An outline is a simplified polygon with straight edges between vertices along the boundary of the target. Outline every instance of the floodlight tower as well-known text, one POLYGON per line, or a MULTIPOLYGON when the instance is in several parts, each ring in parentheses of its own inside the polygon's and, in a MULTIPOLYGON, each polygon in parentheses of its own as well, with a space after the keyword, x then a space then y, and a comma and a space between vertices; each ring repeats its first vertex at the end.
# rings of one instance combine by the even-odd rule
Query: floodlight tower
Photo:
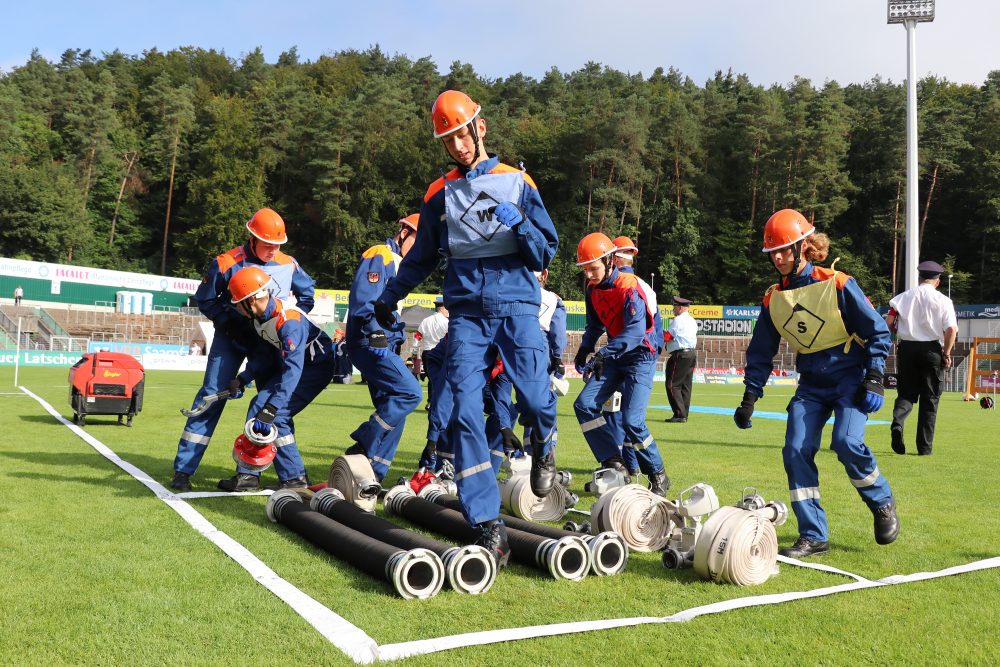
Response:
POLYGON ((906 30, 907 42, 907 102, 906 131, 907 135, 906 198, 906 225, 905 284, 907 290, 917 286, 917 268, 919 252, 918 242, 918 176, 916 72, 915 33, 917 23, 934 21, 935 0, 888 0, 887 23, 892 25, 902 23, 906 30))

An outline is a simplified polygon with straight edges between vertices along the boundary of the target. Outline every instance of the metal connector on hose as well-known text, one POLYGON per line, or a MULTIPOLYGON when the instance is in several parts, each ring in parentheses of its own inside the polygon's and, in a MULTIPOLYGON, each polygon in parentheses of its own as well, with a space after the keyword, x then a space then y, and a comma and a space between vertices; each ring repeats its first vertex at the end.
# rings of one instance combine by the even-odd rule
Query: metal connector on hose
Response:
POLYGON ((385 566, 386 578, 391 582, 398 593, 405 599, 424 599, 432 597, 438 593, 442 587, 444 579, 444 567, 440 558, 431 551, 421 548, 416 548, 407 551, 401 550, 390 556, 385 566))
POLYGON ((628 546, 623 538, 618 534, 612 531, 605 531, 595 535, 582 537, 591 554, 591 571, 598 576, 611 576, 616 575, 625 570, 628 562, 628 546))
POLYGON ((591 553, 583 539, 576 536, 569 536, 558 539, 546 539, 536 548, 536 561, 538 565, 547 569, 554 578, 578 581, 586 576, 591 567, 591 553))

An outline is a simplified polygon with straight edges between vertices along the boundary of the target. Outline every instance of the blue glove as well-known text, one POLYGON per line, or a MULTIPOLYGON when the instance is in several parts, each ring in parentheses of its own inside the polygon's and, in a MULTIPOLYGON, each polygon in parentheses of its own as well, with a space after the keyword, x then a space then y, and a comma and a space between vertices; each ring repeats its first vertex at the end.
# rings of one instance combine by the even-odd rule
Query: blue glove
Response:
POLYGON ((258 412, 254 419, 252 427, 252 431, 257 434, 263 436, 269 435, 273 426, 273 422, 276 417, 277 411, 276 407, 268 403, 258 412))
POLYGON ((436 469, 437 465, 436 442, 431 440, 427 440, 425 447, 420 457, 418 466, 432 471, 436 469))
POLYGON ((382 358, 386 358, 389 354, 387 337, 384 331, 378 330, 368 336, 368 348, 371 353, 377 357, 382 358))
POLYGON ((751 417, 754 410, 754 405, 758 397, 750 391, 745 391, 740 405, 736 410, 734 414, 734 420, 739 429, 747 429, 752 428, 752 421, 751 417))
POLYGON ((859 407, 860 410, 866 414, 877 412, 882 408, 884 401, 883 373, 875 369, 868 369, 863 382, 859 386, 855 396, 855 402, 859 407))
POLYGON ((229 393, 228 400, 240 399, 243 396, 245 385, 239 377, 236 377, 229 382, 227 389, 229 393))
POLYGON ((494 215, 498 221, 506 227, 511 228, 523 221, 525 216, 522 210, 515 204, 505 201, 497 205, 494 210, 494 215))

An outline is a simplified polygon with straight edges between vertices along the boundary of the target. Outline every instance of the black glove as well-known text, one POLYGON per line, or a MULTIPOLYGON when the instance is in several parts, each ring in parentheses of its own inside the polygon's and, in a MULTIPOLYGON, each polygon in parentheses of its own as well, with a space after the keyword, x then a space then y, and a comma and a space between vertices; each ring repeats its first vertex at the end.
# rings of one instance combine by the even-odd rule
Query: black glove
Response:
POLYGON ((374 316, 379 325, 385 328, 392 328, 395 324, 394 310, 393 307, 380 300, 376 300, 373 304, 374 316))
POLYGON ((523 444, 511 428, 502 428, 500 431, 503 437, 503 449, 509 458, 515 451, 519 452, 523 455, 525 452, 523 444))
POLYGON ((605 364, 604 356, 599 353, 594 355, 590 363, 591 370, 595 379, 600 380, 602 375, 604 362, 605 364))
POLYGON ((592 351, 581 347, 577 352, 574 361, 574 366, 577 371, 582 374, 587 362, 587 358, 592 351))
POLYGON ((378 357, 385 358, 388 354, 388 341, 385 332, 381 330, 377 330, 368 336, 368 350, 378 357))
POLYGON ((228 384, 229 399, 231 400, 241 398, 244 392, 245 384, 238 376, 232 379, 228 384))
POLYGON ((561 378, 565 376, 566 369, 564 364, 556 362, 550 363, 548 371, 550 375, 553 375, 558 378, 561 378))
POLYGON ((734 414, 734 420, 737 426, 741 429, 748 429, 752 427, 752 416, 754 409, 754 405, 758 398, 756 395, 749 391, 745 391, 740 405, 736 410, 734 414))
POLYGON ((268 435, 271 431, 273 423, 277 415, 278 409, 268 402, 255 416, 252 428, 254 432, 264 436, 268 435))
POLYGON ((865 376, 864 380, 858 388, 855 395, 855 402, 863 413, 868 414, 879 411, 884 403, 883 373, 875 369, 868 369, 865 376))

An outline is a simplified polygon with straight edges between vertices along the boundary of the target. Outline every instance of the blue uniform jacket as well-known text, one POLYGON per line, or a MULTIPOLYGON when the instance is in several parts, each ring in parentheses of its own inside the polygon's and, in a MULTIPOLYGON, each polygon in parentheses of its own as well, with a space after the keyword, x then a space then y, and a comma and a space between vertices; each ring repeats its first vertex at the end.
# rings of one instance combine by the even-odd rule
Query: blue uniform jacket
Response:
MULTIPOLYGON (((646 343, 651 351, 658 348, 653 338, 655 334, 655 327, 647 332, 646 316, 647 308, 644 297, 640 289, 630 289, 624 296, 624 326, 621 334, 609 338, 606 346, 602 349, 601 354, 606 360, 619 358, 646 343)), ((592 290, 619 289, 614 285, 619 272, 616 267, 603 281, 596 286, 587 285, 585 298, 586 312, 586 326, 581 341, 581 349, 594 350, 597 342, 606 329, 605 324, 600 319, 592 304, 591 297, 592 290)))
MULTIPOLYGON (((796 368, 800 375, 800 381, 819 386, 832 386, 847 373, 860 373, 861 369, 874 369, 882 372, 891 346, 891 335, 885 322, 868 300, 852 276, 837 291, 838 307, 848 334, 855 334, 867 343, 863 346, 854 341, 846 354, 842 344, 821 351, 796 355, 796 368)), ((781 338, 771 319, 769 309, 763 304, 746 355, 745 384, 747 389, 759 397, 763 395, 763 388, 773 368, 773 359, 778 350, 781 338)), ((781 278, 780 289, 794 289, 821 281, 808 261, 801 272, 789 278, 781 278)))
POLYGON ((418 230, 414 245, 402 262, 395 278, 387 285, 382 300, 391 304, 406 296, 438 266, 443 255, 448 258, 443 288, 444 303, 452 317, 504 317, 514 315, 537 315, 540 304, 540 287, 532 272, 547 268, 558 248, 558 237, 553 223, 532 180, 525 174, 525 184, 520 202, 515 202, 525 214, 525 219, 514 227, 517 239, 518 253, 473 259, 450 257, 447 226, 445 219, 445 181, 453 179, 474 179, 479 175, 515 169, 501 163, 494 154, 474 169, 457 168, 431 185, 421 206, 418 230))
MULTIPOLYGON (((373 304, 383 293, 389 281, 396 276, 397 270, 393 255, 400 255, 400 248, 393 239, 388 239, 385 243, 373 246, 363 253, 354 277, 349 296, 349 315, 346 326, 346 343, 357 345, 368 346, 368 336, 381 328, 373 316, 373 304)), ((396 316, 396 327, 385 332, 392 350, 403 342, 404 334, 396 316)), ((395 308, 396 301, 392 300, 391 305, 395 308)))
POLYGON ((332 339, 306 317, 294 309, 286 310, 272 297, 260 322, 276 319, 276 333, 281 345, 280 349, 260 337, 248 359, 246 369, 237 376, 245 386, 252 380, 264 378, 269 384, 276 373, 280 374, 269 402, 279 410, 286 407, 301 378, 304 367, 308 364, 325 362, 328 355, 332 354, 332 339))
POLYGON ((297 308, 305 312, 311 311, 314 306, 314 281, 297 263, 294 258, 278 251, 272 261, 264 263, 253 254, 249 241, 242 246, 234 248, 218 256, 212 261, 195 294, 198 307, 202 314, 213 322, 217 330, 225 331, 232 326, 250 329, 250 320, 237 312, 231 303, 231 296, 228 290, 229 281, 235 273, 246 266, 257 266, 262 268, 292 266, 292 275, 290 289, 279 284, 278 298, 287 298, 289 292, 295 295, 297 308))

